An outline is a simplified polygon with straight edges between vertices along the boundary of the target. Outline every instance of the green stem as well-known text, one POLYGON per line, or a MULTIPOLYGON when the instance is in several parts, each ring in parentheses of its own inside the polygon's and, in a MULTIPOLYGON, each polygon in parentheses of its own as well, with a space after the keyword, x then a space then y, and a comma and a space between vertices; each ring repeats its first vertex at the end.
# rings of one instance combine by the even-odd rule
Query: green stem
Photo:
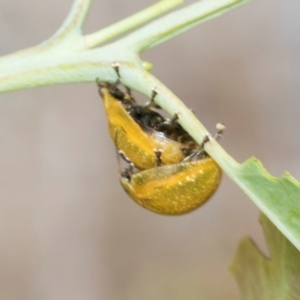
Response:
POLYGON ((183 0, 163 0, 158 2, 151 6, 137 13, 114 24, 96 32, 85 36, 85 42, 88 48, 93 48, 121 34, 149 21, 171 9, 178 5, 183 3, 183 0))
POLYGON ((59 36, 64 35, 67 33, 80 34, 81 36, 81 30, 86 18, 89 11, 90 6, 93 0, 74 0, 72 7, 67 17, 64 22, 59 29, 54 35, 52 38, 55 38, 59 36))
MULTIPOLYGON (((128 36, 118 41, 102 47, 94 49, 87 48, 96 45, 99 41, 99 32, 86 37, 82 36, 80 29, 85 19, 91 0, 75 0, 71 11, 67 19, 55 35, 46 42, 34 47, 0 58, 0 93, 21 89, 56 84, 87 82, 94 82, 96 77, 104 81, 114 80, 115 76, 110 67, 112 62, 119 61, 143 70, 142 63, 137 52, 164 41, 192 27, 199 23, 207 20, 245 2, 245 0, 204 0, 163 17, 128 36), (85 45, 87 40, 89 44, 85 45)), ((163 0, 150 8, 146 9, 141 13, 154 17, 180 1, 163 0)), ((141 20, 141 14, 138 18, 136 15, 124 21, 128 28, 133 25, 137 26, 141 20)), ((110 36, 121 33, 120 22, 113 30, 110 26, 110 36)), ((129 82, 134 82, 133 77, 127 78, 129 82)), ((103 42, 104 31, 100 30, 103 42)), ((144 84, 144 89, 148 88, 144 84)))
POLYGON ((138 53, 172 38, 177 35, 186 31, 195 26, 218 16, 248 1, 249 0, 202 0, 167 15, 149 24, 116 42, 122 44, 125 48, 127 47, 138 53))

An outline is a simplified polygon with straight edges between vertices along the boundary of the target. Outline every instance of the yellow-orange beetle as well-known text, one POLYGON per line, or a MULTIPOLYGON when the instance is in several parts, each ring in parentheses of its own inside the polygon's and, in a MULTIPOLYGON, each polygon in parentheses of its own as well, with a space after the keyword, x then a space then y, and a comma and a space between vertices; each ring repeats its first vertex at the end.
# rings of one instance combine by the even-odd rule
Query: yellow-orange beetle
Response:
POLYGON ((108 120, 110 136, 114 141, 117 148, 122 150, 125 154, 136 167, 143 170, 152 168, 158 165, 157 154, 159 150, 160 164, 172 164, 180 162, 194 151, 196 151, 199 147, 190 135, 177 123, 169 123, 159 114, 150 108, 135 104, 135 101, 129 93, 125 93, 116 88, 116 85, 98 82, 99 92, 102 98, 108 120))
MULTIPOLYGON (((203 150, 203 144, 210 139, 204 141, 202 145, 197 145, 190 135, 176 122, 168 122, 159 114, 150 107, 136 104, 128 88, 125 93, 118 89, 116 84, 97 82, 108 119, 110 135, 123 158, 130 164, 130 168, 121 174, 121 184, 129 196, 136 202, 147 209, 156 213, 168 215, 179 215, 192 211, 208 200, 213 194, 219 185, 222 173, 219 167, 203 150), (192 157, 194 153, 199 159, 190 161, 183 161, 188 157, 192 157), (133 167, 142 170, 134 174, 133 167), (205 155, 199 158, 199 153, 205 155)), ((119 69, 117 73, 119 77, 119 69)))
POLYGON ((166 215, 180 215, 191 211, 197 208, 207 201, 213 194, 216 190, 220 182, 222 173, 220 167, 209 157, 205 157, 201 159, 189 162, 182 162, 175 164, 160 166, 133 174, 127 170, 121 174, 121 184, 129 196, 140 205, 153 212, 166 215))

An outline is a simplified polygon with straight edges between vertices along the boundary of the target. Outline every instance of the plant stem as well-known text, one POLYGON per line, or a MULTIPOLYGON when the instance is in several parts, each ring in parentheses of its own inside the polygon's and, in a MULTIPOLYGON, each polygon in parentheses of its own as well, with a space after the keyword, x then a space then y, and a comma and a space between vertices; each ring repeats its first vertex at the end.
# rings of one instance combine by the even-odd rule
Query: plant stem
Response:
POLYGON ((89 11, 90 6, 93 0, 74 0, 72 7, 67 17, 64 22, 59 29, 54 35, 53 38, 60 36, 64 33, 68 33, 72 32, 74 35, 74 33, 82 35, 81 34, 81 30, 84 23, 87 15, 89 11))
POLYGON ((119 35, 153 19, 178 5, 183 3, 183 0, 162 0, 147 8, 137 13, 114 24, 96 32, 85 36, 85 42, 88 48, 93 48, 119 35))
MULTIPOLYGON (((89 49, 108 37, 108 35, 104 38, 105 29, 97 33, 83 37, 81 31, 81 27, 85 19, 91 0, 75 0, 69 16, 54 36, 46 42, 34 47, 5 56, 0 59, 0 93, 10 91, 47 85, 56 84, 87 82, 93 82, 97 77, 103 81, 115 81, 115 75, 111 70, 111 63, 118 60, 126 67, 143 70, 143 65, 137 53, 162 42, 192 27, 199 23, 210 19, 246 1, 247 0, 204 0, 169 14, 118 41, 99 48, 89 49), (87 48, 86 41, 89 43, 87 48)), ((139 25, 141 21, 141 15, 153 17, 181 2, 181 0, 164 0, 138 14, 123 21, 123 29, 139 25)), ((121 33, 122 29, 119 23, 109 29, 109 38, 121 33)), ((134 73, 130 73, 129 77, 124 79, 135 88, 134 73)), ((143 93, 147 93, 148 88, 144 82, 144 87, 139 90, 143 93)), ((143 78, 147 77, 145 72, 143 78)))
POLYGON ((218 16, 248 1, 249 0, 202 0, 167 15, 149 24, 118 41, 118 43, 122 43, 125 48, 129 48, 138 53, 174 37, 175 36, 186 31, 195 26, 218 16))

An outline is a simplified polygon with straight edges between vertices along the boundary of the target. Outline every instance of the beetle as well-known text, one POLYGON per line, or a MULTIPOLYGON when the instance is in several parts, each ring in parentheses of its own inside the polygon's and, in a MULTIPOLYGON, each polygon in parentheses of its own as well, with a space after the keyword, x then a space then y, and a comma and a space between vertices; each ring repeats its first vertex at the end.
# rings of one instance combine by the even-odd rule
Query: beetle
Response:
MULTIPOLYGON (((168 121, 156 111, 152 109, 155 96, 157 92, 153 90, 153 95, 150 103, 144 106, 137 104, 130 92, 129 88, 125 87, 127 92, 122 91, 118 88, 119 80, 115 84, 105 83, 97 81, 99 89, 99 93, 102 97, 109 125, 109 132, 117 148, 122 150, 135 166, 137 168, 142 170, 149 169, 161 164, 173 164, 181 161, 199 149, 199 145, 194 140, 176 121, 176 116, 170 121, 168 121)), ((119 69, 115 67, 116 71, 119 77, 119 69)))
POLYGON ((221 169, 213 159, 208 156, 201 158, 201 159, 156 167, 135 173, 133 173, 132 166, 123 172, 120 177, 121 184, 126 192, 136 203, 149 210, 156 213, 166 215, 179 215, 187 213, 197 208, 206 202, 214 193, 218 187, 222 176, 221 169))

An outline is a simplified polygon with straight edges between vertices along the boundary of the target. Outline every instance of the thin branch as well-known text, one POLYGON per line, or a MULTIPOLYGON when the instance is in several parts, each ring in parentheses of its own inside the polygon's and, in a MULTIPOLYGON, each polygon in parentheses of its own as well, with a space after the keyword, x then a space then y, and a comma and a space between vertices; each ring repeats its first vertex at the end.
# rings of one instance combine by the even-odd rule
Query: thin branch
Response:
POLYGON ((98 45, 123 33, 132 29, 133 28, 145 23, 153 19, 167 11, 183 3, 183 0, 162 0, 147 8, 127 18, 123 19, 123 20, 96 32, 85 36, 85 42, 88 48, 93 48, 98 45))
POLYGON ((46 64, 51 63, 51 57, 55 60, 57 55, 53 49, 57 49, 61 54, 68 51, 70 56, 75 53, 75 50, 85 50, 86 48, 82 37, 81 28, 87 16, 92 0, 75 0, 69 13, 62 25, 53 36, 39 45, 22 50, 0 57, 0 90, 4 86, 7 78, 14 77, 10 74, 20 75, 28 70, 35 71, 36 66, 41 66, 45 63, 46 64), (51 50, 52 51, 53 56, 51 56, 51 50), (35 59, 31 59, 34 55, 35 59), (47 57, 46 61, 43 59, 47 57))
POLYGON ((171 38, 195 26, 212 18, 214 18, 248 1, 249 0, 203 0, 201 1, 178 10, 163 17, 156 21, 154 21, 120 40, 115 43, 121 43, 123 47, 127 47, 137 52, 140 52, 145 50, 171 38))
MULTIPOLYGON (((142 69, 142 63, 137 52, 159 43, 170 38, 187 29, 226 11, 247 0, 205 0, 170 14, 150 24, 121 40, 99 48, 91 49, 87 48, 81 33, 81 28, 88 10, 91 0, 76 0, 67 19, 54 37, 41 45, 20 51, 0 58, 0 93, 14 90, 54 84, 89 82, 95 81, 96 77, 104 81, 110 81, 116 76, 111 70, 110 66, 113 61, 118 61, 142 69)), ((134 82, 135 75, 131 74, 126 80, 134 82)), ((164 5, 168 2, 172 0, 163 0, 164 5)), ((144 90, 148 88, 144 86, 144 90)))
POLYGON ((90 6, 93 0, 74 0, 72 7, 67 17, 61 26, 51 39, 61 39, 62 37, 66 37, 67 35, 71 35, 75 34, 77 35, 81 35, 82 29, 82 27, 85 21, 87 15, 89 11, 90 6))

